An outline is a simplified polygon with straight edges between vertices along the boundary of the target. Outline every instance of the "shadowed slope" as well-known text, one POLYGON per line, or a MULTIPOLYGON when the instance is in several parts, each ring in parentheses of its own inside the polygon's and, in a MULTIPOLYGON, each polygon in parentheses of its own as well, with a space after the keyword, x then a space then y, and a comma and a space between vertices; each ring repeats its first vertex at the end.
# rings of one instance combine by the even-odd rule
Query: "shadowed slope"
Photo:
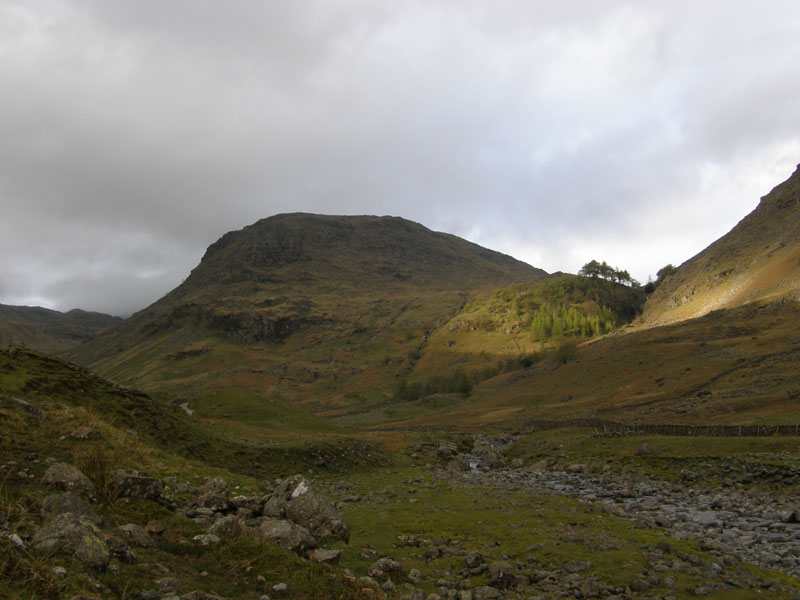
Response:
POLYGON ((121 318, 99 313, 74 309, 65 313, 40 307, 14 306, 0 304, 0 346, 6 346, 13 343, 19 343, 43 352, 54 354, 61 354, 80 343, 89 339, 99 332, 121 322, 121 318))

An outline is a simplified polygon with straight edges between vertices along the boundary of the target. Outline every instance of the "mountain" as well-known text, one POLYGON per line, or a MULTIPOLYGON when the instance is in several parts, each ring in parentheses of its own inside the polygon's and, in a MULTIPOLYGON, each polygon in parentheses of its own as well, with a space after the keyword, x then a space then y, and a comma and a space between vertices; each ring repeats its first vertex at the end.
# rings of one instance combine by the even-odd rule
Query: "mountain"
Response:
POLYGON ((249 390, 259 394, 312 403, 336 399, 345 404, 359 403, 362 393, 387 395, 398 377, 413 367, 413 354, 431 332, 458 312, 475 293, 516 283, 540 280, 547 273, 506 255, 479 246, 449 234, 434 232, 418 224, 396 217, 314 215, 298 213, 273 216, 222 237, 209 247, 200 263, 180 286, 146 309, 74 351, 70 356, 103 374, 151 390, 158 389, 199 397, 198 403, 218 404, 209 390, 249 390))
POLYGON ((61 354, 80 343, 89 339, 99 332, 121 322, 121 318, 105 314, 74 309, 65 313, 40 307, 14 306, 0 304, 0 347, 18 343, 45 353, 61 354))
POLYGON ((730 232, 684 263, 656 289, 648 301, 640 322, 641 326, 656 326, 698 317, 714 310, 739 306, 756 301, 789 297, 800 300, 800 172, 800 164, 793 175, 762 198, 757 208, 738 223, 730 232))

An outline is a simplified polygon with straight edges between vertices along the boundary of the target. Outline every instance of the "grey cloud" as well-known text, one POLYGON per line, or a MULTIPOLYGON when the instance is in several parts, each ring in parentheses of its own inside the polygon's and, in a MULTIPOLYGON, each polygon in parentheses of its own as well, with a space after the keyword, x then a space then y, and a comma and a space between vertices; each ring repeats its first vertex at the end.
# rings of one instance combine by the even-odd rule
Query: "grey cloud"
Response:
POLYGON ((0 302, 42 298, 59 308, 82 307, 120 313, 143 307, 181 281, 218 235, 281 211, 400 215, 510 253, 550 270, 575 270, 590 257, 616 262, 643 280, 666 262, 680 262, 719 235, 719 227, 733 224, 800 161, 800 75, 800 7, 794 1, 748 2, 558 2, 300 2, 241 1, 222 8, 212 0, 69 1, 7 2, 0 6, 0 87, 11 92, 0 96, 0 190, 5 218, 0 225, 0 302), (678 231, 665 206, 675 214, 695 216, 678 231))

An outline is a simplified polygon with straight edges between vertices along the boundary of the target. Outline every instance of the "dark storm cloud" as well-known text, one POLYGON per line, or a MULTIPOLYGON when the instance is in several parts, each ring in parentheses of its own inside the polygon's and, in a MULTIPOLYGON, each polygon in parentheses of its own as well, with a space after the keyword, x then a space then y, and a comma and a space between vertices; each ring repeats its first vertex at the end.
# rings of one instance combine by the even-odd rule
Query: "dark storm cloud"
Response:
POLYGON ((773 186, 788 176, 800 158, 800 8, 795 1, 741 2, 374 2, 232 2, 222 6, 209 0, 0 2, 0 192, 4 217, 0 225, 0 302, 85 308, 124 314, 139 309, 179 283, 218 236, 272 214, 289 211, 400 215, 514 255, 546 270, 576 270, 590 258, 606 259, 643 279, 667 262, 679 263, 731 228, 773 186))

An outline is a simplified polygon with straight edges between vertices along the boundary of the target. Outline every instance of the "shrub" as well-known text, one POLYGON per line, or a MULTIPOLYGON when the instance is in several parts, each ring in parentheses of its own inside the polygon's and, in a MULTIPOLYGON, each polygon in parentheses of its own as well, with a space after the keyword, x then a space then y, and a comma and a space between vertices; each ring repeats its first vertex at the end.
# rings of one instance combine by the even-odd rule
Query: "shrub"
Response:
POLYGON ((578 355, 577 345, 572 342, 564 342, 557 347, 554 355, 557 364, 562 365, 577 359, 578 355))

